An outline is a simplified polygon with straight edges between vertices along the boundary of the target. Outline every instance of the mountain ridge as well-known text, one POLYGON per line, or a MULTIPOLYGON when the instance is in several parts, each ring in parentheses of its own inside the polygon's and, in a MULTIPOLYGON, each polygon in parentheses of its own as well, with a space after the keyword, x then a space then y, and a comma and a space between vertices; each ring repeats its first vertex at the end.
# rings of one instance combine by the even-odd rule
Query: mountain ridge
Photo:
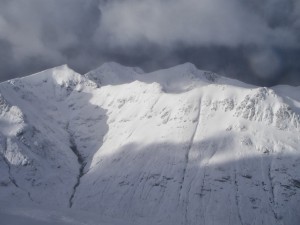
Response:
POLYGON ((299 89, 282 86, 267 88, 250 85, 201 70, 188 63, 171 68, 145 74, 139 69, 109 63, 84 75, 80 75, 66 66, 57 67, 23 78, 18 78, 0 84, 0 167, 4 174, 0 181, 0 200, 10 205, 26 204, 35 207, 52 207, 100 213, 103 217, 118 218, 126 224, 295 224, 299 219, 299 182, 300 154, 299 150, 300 108, 299 89))

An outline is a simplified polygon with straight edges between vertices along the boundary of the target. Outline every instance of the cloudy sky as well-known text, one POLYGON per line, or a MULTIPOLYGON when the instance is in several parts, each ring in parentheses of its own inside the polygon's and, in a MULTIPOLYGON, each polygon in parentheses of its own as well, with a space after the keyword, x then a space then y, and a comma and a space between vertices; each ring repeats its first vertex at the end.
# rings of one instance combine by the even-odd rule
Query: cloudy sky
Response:
POLYGON ((37 72, 41 70, 63 64, 67 64, 80 73, 84 73, 98 66, 107 61, 115 61, 125 65, 142 67, 146 72, 175 65, 186 62, 192 62, 199 68, 216 72, 251 83, 267 86, 283 83, 295 85, 300 85, 300 0, 294 0, 177 0, 0 0, 0 81, 37 72))

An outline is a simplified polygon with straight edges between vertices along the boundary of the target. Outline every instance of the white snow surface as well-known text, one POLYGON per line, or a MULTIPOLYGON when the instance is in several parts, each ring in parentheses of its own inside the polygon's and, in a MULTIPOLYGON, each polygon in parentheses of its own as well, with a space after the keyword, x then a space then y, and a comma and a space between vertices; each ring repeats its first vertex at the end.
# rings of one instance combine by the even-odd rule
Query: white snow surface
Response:
POLYGON ((150 73, 144 73, 141 69, 122 66, 116 63, 106 63, 99 68, 84 75, 78 74, 65 65, 22 78, 0 83, 0 224, 108 224, 219 225, 255 225, 270 224, 291 225, 300 224, 300 87, 280 86, 269 88, 252 86, 205 71, 198 70, 193 64, 188 63, 150 73))

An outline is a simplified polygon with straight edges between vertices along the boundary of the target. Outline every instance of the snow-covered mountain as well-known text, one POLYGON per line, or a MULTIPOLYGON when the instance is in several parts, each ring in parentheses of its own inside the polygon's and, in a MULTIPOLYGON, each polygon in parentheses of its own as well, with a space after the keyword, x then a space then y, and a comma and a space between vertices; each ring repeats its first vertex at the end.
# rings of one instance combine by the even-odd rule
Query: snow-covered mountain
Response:
MULTIPOLYGON (((82 76, 66 66, 57 67, 33 75, 0 83, 0 216, 7 215, 8 210, 13 216, 17 209, 54 209, 58 211, 89 213, 105 219, 101 224, 184 224, 223 225, 300 224, 300 87, 280 86, 269 88, 252 86, 208 72, 199 70, 193 65, 188 63, 171 68, 145 74, 141 69, 125 67, 116 63, 106 63, 99 68, 82 76)), ((62 224, 75 224, 73 220, 64 220, 62 224)), ((100 224, 96 220, 79 224, 100 224)))

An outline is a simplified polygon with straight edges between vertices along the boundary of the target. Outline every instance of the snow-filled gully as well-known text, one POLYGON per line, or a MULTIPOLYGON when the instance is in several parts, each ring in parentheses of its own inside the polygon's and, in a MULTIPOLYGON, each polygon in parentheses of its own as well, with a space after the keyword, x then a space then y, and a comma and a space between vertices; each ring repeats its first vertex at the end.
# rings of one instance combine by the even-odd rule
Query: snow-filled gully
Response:
MULTIPOLYGON (((197 119, 195 126, 195 127, 192 134, 191 139, 187 148, 187 150, 185 154, 185 161, 182 178, 181 182, 179 195, 179 199, 183 198, 182 197, 183 186, 186 178, 186 173, 189 161, 190 152, 192 148, 194 141, 198 128, 200 122, 201 104, 201 100, 199 100, 198 112, 197 115, 196 119, 197 119)), ((189 193, 188 193, 187 192, 185 203, 185 213, 184 211, 185 219, 185 224, 188 224, 188 213, 189 197, 189 193)), ((189 192, 189 189, 188 191, 189 192)))
POLYGON ((69 131, 70 135, 70 148, 73 152, 77 158, 77 160, 79 164, 79 173, 77 177, 75 185, 74 184, 73 189, 71 195, 69 199, 69 207, 71 208, 73 205, 73 200, 76 193, 76 191, 79 185, 80 185, 80 181, 81 179, 84 175, 84 169, 86 165, 86 163, 83 156, 79 152, 72 134, 69 131))
POLYGON ((201 105, 201 101, 198 108, 197 122, 196 120, 195 128, 192 134, 191 139, 187 148, 187 150, 185 154, 185 163, 183 171, 182 179, 180 183, 181 183, 180 188, 180 198, 181 196, 181 192, 185 179, 187 167, 189 162, 189 158, 190 152, 194 142, 195 137, 199 123, 200 119, 201 105))

